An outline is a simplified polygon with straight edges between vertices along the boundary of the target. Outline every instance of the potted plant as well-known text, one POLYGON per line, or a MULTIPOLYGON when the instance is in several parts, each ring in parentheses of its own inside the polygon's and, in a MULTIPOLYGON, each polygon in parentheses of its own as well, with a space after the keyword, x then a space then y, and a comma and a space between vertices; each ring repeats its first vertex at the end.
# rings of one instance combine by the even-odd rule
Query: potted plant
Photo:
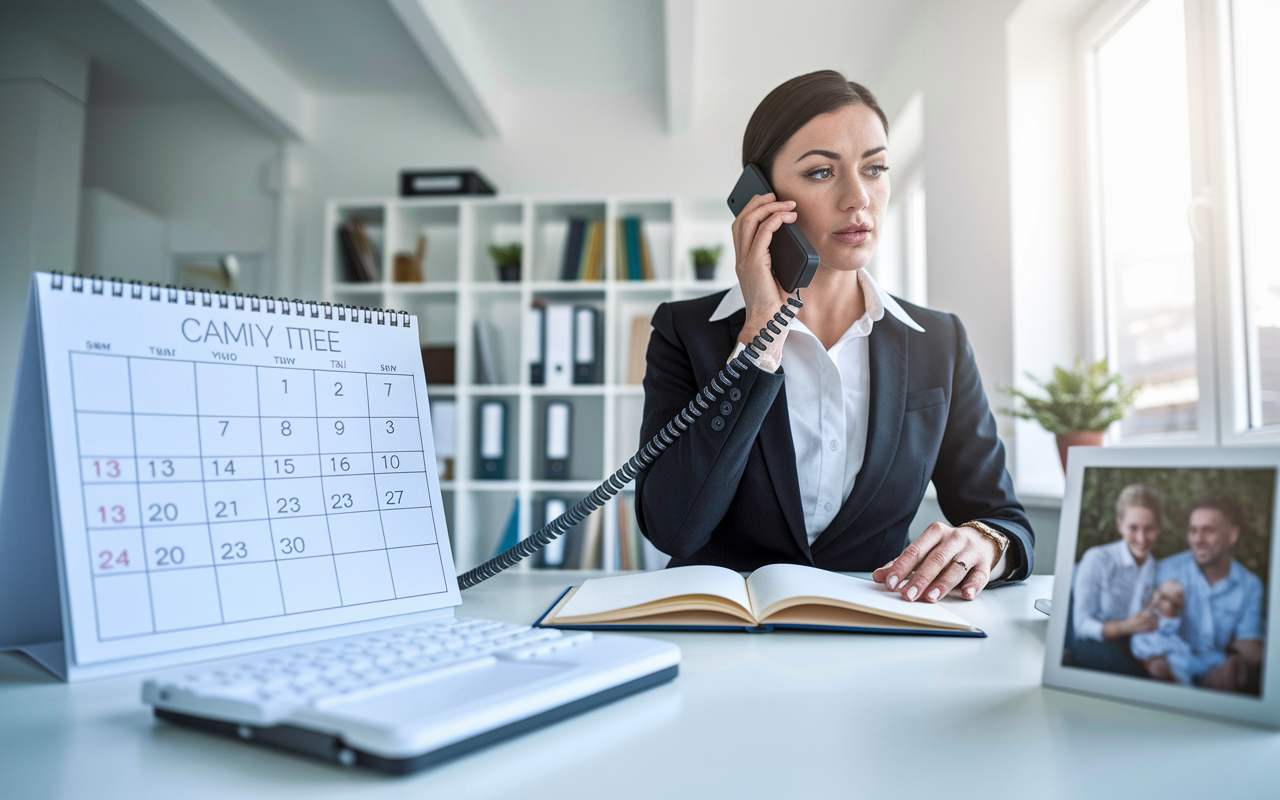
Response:
POLYGON ((1048 394, 1048 398, 1034 397, 1011 386, 999 387, 1023 403, 1023 408, 1001 409, 1002 413, 1018 418, 1037 421, 1047 432, 1055 434, 1062 464, 1066 467, 1068 449, 1072 446, 1101 446, 1107 427, 1122 418, 1126 410, 1132 405, 1140 387, 1125 387, 1119 374, 1109 374, 1106 359, 1086 365, 1078 357, 1071 371, 1055 366, 1051 380, 1043 381, 1027 373, 1027 377, 1048 394))
POLYGON ((703 247, 693 248, 690 252, 695 268, 695 276, 697 280, 710 280, 714 279, 715 272, 722 249, 721 244, 711 248, 703 247))
POLYGON ((522 245, 518 242, 502 245, 490 244, 487 250, 494 261, 498 271, 500 281, 509 282, 516 282, 521 278, 522 245))

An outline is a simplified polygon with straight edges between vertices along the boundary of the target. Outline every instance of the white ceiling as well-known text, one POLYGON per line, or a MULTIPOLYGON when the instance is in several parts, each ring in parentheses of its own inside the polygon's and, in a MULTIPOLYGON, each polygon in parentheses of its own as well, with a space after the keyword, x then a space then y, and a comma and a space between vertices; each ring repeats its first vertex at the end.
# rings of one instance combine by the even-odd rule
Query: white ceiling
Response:
POLYGON ((214 4, 305 87, 318 94, 381 93, 411 93, 434 90, 440 84, 423 55, 384 0, 213 0, 214 4))
POLYGON ((699 91, 710 93, 745 91, 761 96, 778 84, 794 76, 821 69, 837 69, 854 81, 874 83, 890 54, 917 0, 704 0, 699 0, 696 26, 695 73, 699 91))
POLYGON ((0 31, 37 30, 88 55, 91 59, 90 102, 153 102, 202 100, 213 100, 218 96, 147 37, 98 0, 0 0, 0 31))
MULTIPOLYGON (((663 94, 665 78, 664 0, 467 0, 461 6, 483 57, 507 97, 544 91, 605 90, 663 94)), ((729 95, 759 97, 788 77, 823 67, 843 70, 851 79, 874 83, 918 0, 696 0, 693 46, 692 96, 729 95)), ((317 95, 409 93, 449 102, 450 93, 385 0, 211 0, 214 6, 307 91, 317 95)), ((137 102, 211 99, 217 95, 190 71, 99 0, 0 0, 0 29, 37 28, 92 57, 91 102, 137 102)))
POLYGON ((486 45, 487 53, 509 91, 559 89, 659 90, 664 82, 663 0, 469 0, 464 7, 472 24, 486 45))

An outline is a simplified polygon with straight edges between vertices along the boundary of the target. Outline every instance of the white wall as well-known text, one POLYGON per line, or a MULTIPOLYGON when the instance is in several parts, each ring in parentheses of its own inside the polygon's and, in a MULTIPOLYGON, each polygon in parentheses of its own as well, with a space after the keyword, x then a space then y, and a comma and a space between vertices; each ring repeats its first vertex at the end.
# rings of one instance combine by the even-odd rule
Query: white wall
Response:
POLYGON ((167 283, 171 281, 167 246, 165 221, 158 215, 103 189, 85 186, 81 192, 77 270, 83 274, 141 280, 145 282, 167 283))
MULTIPOLYGON (((1011 210, 1014 310, 1014 352, 1015 384, 1020 390, 1039 393, 1025 373, 1047 379, 1055 365, 1067 366, 1087 352, 1085 318, 1088 265, 1087 230, 1080 212, 1085 194, 1085 155, 1080 144, 1083 129, 1074 42, 1077 23, 1092 0, 1024 0, 1008 21, 1009 126, 1011 175, 1011 210)), ((1061 496, 1065 484, 1054 437, 1033 421, 1018 420, 1014 444, 1021 492, 1061 496)))
POLYGON ((80 174, 88 64, 85 56, 36 34, 13 34, 0 37, 0 421, 0 454, 4 452, 21 334, 24 323, 31 270, 75 270, 80 174))
MULTIPOLYGON (((1010 213, 1004 25, 1018 0, 923 0, 915 9, 877 87, 879 99, 890 118, 896 117, 915 91, 922 93, 924 113, 923 161, 927 176, 927 297, 931 307, 957 313, 965 323, 992 405, 1004 405, 1008 400, 996 392, 996 385, 1011 382, 1013 375, 1013 322, 1011 280, 1010 213)), ((1001 417, 1002 435, 1009 439, 1013 428, 1001 417)))
MULTIPOLYGON (((103 189, 165 219, 168 253, 262 253, 266 265, 274 262, 279 197, 268 181, 281 156, 281 145, 235 109, 220 101, 90 104, 85 142, 84 185, 103 189)), ((248 292, 275 292, 274 284, 262 285, 258 276, 251 276, 237 289, 248 292)))

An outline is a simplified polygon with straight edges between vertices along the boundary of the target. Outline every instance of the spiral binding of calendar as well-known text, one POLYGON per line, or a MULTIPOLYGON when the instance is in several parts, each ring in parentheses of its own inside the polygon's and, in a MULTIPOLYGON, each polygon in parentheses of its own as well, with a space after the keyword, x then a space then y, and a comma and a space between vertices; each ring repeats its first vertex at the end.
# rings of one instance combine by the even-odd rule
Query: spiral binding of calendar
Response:
POLYGON ((364 323, 409 328, 411 323, 411 316, 405 311, 293 299, 231 293, 220 290, 195 289, 169 284, 162 286, 158 283, 74 274, 68 275, 55 271, 51 275, 51 288, 57 290, 67 289, 72 292, 106 296, 108 288, 112 297, 202 307, 215 307, 220 309, 295 316, 364 323))
MULTIPOLYGON (((619 469, 586 497, 563 514, 519 543, 458 578, 459 589, 464 590, 495 576, 536 552, 584 520, 594 511, 602 507, 656 460, 706 412, 718 409, 714 404, 740 400, 742 395, 733 385, 749 367, 767 347, 796 314, 789 306, 799 309, 803 306, 798 288, 794 297, 788 297, 787 301, 745 349, 728 362, 708 386, 702 388, 692 401, 619 469)), ((720 431, 724 425, 722 417, 714 417, 712 428, 720 431)))

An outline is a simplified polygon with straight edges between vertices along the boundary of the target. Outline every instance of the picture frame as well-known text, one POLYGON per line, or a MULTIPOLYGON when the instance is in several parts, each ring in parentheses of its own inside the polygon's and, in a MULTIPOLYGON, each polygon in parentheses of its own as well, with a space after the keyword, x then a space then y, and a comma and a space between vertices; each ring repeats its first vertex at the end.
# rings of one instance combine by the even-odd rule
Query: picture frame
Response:
POLYGON ((1047 687, 1280 729, 1280 651, 1270 647, 1280 633, 1280 603, 1269 581, 1280 566, 1280 513, 1280 447, 1203 447, 1119 448, 1083 447, 1070 449, 1058 544, 1053 602, 1047 633, 1042 683, 1047 687))

